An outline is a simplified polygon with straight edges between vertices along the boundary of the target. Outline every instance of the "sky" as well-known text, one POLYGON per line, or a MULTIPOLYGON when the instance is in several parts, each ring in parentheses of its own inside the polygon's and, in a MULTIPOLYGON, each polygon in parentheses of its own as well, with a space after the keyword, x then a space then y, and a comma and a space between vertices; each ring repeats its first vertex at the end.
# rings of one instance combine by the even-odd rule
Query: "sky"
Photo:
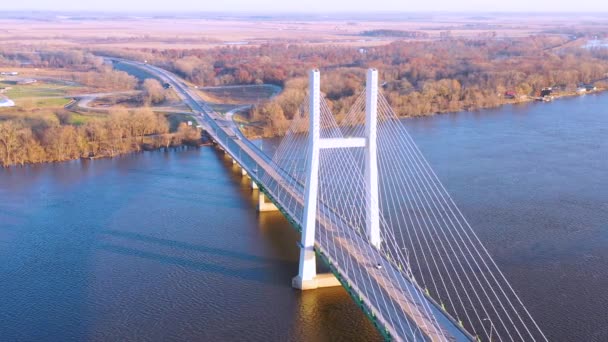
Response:
POLYGON ((255 12, 259 13, 286 12, 367 12, 371 11, 380 12, 394 11, 405 12, 427 11, 476 12, 608 12, 608 0, 586 0, 582 1, 572 0, 365 0, 233 0, 101 0, 97 1, 69 0, 21 0, 17 1, 3 0, 0 11, 31 10, 48 11, 104 11, 121 12, 125 11, 134 12, 188 12, 192 11, 209 12, 255 12))

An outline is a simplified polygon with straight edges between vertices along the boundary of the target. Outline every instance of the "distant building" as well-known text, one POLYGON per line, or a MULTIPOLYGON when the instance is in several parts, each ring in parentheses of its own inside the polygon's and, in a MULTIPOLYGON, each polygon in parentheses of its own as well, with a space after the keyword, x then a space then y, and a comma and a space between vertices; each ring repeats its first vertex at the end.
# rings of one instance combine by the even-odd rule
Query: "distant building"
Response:
POLYGON ((0 107, 11 107, 15 106, 15 104, 12 100, 5 98, 0 98, 0 107))
POLYGON ((552 95, 553 91, 553 89, 549 87, 548 88, 544 88, 541 90, 540 97, 547 97, 552 95))
POLYGON ((506 92, 505 92, 504 96, 506 97, 504 98, 510 99, 514 99, 516 98, 516 94, 515 91, 508 91, 506 92))
POLYGON ((23 79, 18 81, 17 80, 17 84, 21 85, 25 85, 32 84, 36 83, 38 81, 35 79, 23 79))
POLYGON ((597 89, 597 87, 591 84, 588 84, 584 85, 584 86, 587 92, 594 91, 598 90, 597 89))
POLYGON ((585 89, 586 92, 596 91, 597 89, 598 88, 594 85, 593 84, 579 83, 578 85, 577 92, 579 88, 580 89, 585 89))
POLYGON ((16 76, 20 73, 16 72, 0 72, 0 75, 5 76, 16 76))
POLYGON ((577 93, 580 94, 586 93, 587 89, 585 87, 579 86, 576 90, 577 93))

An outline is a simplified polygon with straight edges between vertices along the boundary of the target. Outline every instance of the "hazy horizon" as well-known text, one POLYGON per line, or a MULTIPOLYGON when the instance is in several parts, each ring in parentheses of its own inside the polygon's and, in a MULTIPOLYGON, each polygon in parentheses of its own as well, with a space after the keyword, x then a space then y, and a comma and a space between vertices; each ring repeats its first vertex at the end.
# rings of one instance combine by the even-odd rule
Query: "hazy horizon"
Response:
POLYGON ((18 2, 11 2, 4 4, 0 12, 28 11, 49 12, 95 12, 122 13, 126 12, 145 13, 156 13, 211 12, 251 14, 268 13, 304 13, 309 14, 338 13, 351 14, 396 12, 405 13, 509 13, 587 13, 591 14, 608 13, 608 2, 591 1, 585 2, 539 0, 532 2, 524 0, 498 1, 491 3, 481 0, 465 0, 458 2, 450 0, 431 0, 413 4, 387 0, 366 1, 356 0, 336 0, 331 2, 320 0, 310 0, 306 2, 278 2, 274 0, 226 0, 222 2, 208 2, 202 3, 191 0, 174 0, 170 2, 154 0, 135 0, 127 2, 120 0, 108 0, 92 4, 85 4, 76 0, 57 0, 50 3, 46 0, 26 0, 18 2))

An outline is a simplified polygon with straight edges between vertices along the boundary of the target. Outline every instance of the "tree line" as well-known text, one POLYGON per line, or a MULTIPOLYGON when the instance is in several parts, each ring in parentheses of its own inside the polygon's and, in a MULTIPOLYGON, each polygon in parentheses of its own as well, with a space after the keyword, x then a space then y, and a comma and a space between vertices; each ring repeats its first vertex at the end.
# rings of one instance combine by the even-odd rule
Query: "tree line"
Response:
MULTIPOLYGON (((55 120, 50 120, 46 117, 33 115, 21 115, 23 111, 33 110, 38 113, 38 109, 24 107, 26 103, 16 110, 15 116, 6 116, 4 121, 0 120, 0 166, 21 165, 33 163, 64 161, 84 157, 89 158, 110 157, 136 151, 189 144, 200 145, 201 137, 200 130, 181 122, 174 131, 170 133, 170 125, 165 116, 151 111, 148 106, 162 103, 166 98, 166 91, 157 79, 146 79, 141 82, 142 93, 135 100, 144 107, 133 110, 121 109, 111 110, 105 118, 94 118, 81 125, 72 125, 72 112, 64 109, 54 109, 55 120)), ((138 79, 123 71, 116 70, 92 53, 78 50, 66 51, 51 48, 45 49, 36 49, 25 47, 2 47, 0 51, 0 67, 25 66, 66 70, 60 74, 79 84, 93 88, 114 91, 132 90, 140 85, 138 79)))
POLYGON ((0 165, 4 167, 12 165, 22 165, 31 163, 54 162, 83 158, 113 157, 121 154, 151 149, 189 144, 196 145, 200 143, 200 131, 196 128, 183 123, 179 125, 176 132, 170 134, 168 121, 163 115, 154 113, 146 108, 134 110, 116 110, 110 113, 107 119, 94 120, 80 126, 68 125, 49 125, 37 126, 23 120, 9 120, 0 122, 0 165))
POLYGON ((93 88, 118 91, 123 90, 134 90, 138 85, 138 79, 123 71, 113 69, 112 66, 104 62, 103 58, 86 51, 80 50, 67 50, 59 48, 38 48, 23 46, 16 47, 12 46, 0 47, 0 64, 3 68, 18 67, 45 68, 51 68, 66 71, 65 75, 65 79, 93 88))
POLYGON ((371 67, 379 68, 382 91, 397 114, 401 116, 415 116, 492 107, 515 100, 504 97, 505 92, 516 94, 515 101, 520 97, 537 96, 544 87, 556 87, 565 91, 574 91, 579 83, 603 82, 608 75, 608 50, 592 50, 576 47, 553 49, 568 41, 568 37, 539 35, 524 38, 502 39, 449 39, 429 41, 403 41, 376 47, 336 46, 312 46, 293 44, 271 44, 254 47, 224 47, 202 50, 141 50, 137 51, 111 50, 103 53, 144 60, 174 71, 191 82, 204 86, 239 84, 271 83, 284 86, 284 94, 275 98, 276 104, 262 104, 252 111, 252 119, 267 126, 266 134, 282 133, 286 122, 294 116, 295 104, 302 99, 305 92, 307 71, 314 67, 322 70, 322 89, 335 115, 343 115, 364 87, 365 69, 371 67))
MULTIPOLYGON (((250 118, 265 127, 265 135, 282 134, 306 94, 307 70, 318 67, 322 72, 322 89, 335 116, 344 115, 365 85, 365 68, 372 67, 379 69, 382 91, 397 114, 401 116, 415 116, 492 107, 528 96, 537 96, 544 87, 554 87, 567 91, 574 91, 579 83, 597 82, 600 87, 608 75, 608 52, 604 50, 593 50, 576 47, 554 48, 569 41, 569 37, 537 35, 523 38, 501 39, 448 39, 429 41, 402 41, 382 46, 370 47, 292 44, 270 44, 248 47, 221 47, 210 49, 142 49, 138 50, 110 49, 96 50, 95 53, 145 61, 171 70, 193 83, 202 86, 269 83, 284 86, 284 92, 273 100, 274 104, 262 104, 252 110, 250 118), (516 95, 514 100, 503 95, 508 92, 516 95)), ((90 77, 78 81, 85 84, 103 83, 122 89, 135 88, 136 81, 129 75, 114 71, 106 71, 93 63, 90 77), (105 77, 97 77, 97 73, 105 73, 105 77)), ((40 58, 40 62, 75 67, 92 59, 89 55, 48 53, 40 58)), ((155 103, 157 85, 147 84, 146 102, 155 103)))

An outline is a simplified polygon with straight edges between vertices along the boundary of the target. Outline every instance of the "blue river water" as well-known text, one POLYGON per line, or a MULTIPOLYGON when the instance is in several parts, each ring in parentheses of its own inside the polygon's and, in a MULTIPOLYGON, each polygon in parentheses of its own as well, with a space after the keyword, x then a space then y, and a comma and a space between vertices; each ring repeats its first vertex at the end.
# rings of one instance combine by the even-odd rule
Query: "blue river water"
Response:
MULTIPOLYGON (((300 293, 289 286, 297 270, 297 234, 279 213, 258 214, 255 209, 256 196, 231 162, 211 146, 140 153, 107 160, 86 160, 0 170, 0 341, 334 341, 371 341, 381 337, 344 290, 339 288, 300 293)), ((507 106, 496 109, 404 120, 415 140, 460 208, 543 330, 551 341, 608 341, 608 94, 560 99, 554 102, 507 106)))

